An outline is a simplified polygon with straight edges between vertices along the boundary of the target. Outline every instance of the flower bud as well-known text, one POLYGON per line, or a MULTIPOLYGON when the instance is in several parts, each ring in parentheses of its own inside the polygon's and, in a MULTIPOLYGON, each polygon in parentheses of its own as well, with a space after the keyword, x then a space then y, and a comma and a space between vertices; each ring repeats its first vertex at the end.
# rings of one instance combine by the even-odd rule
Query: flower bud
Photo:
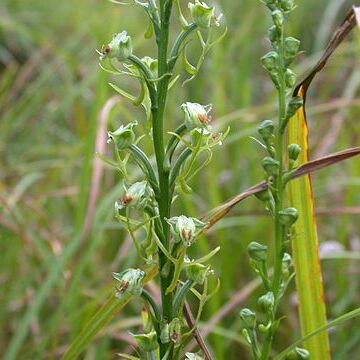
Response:
POLYGON ((181 107, 185 114, 185 124, 187 129, 191 130, 195 128, 208 128, 209 122, 211 121, 211 117, 208 115, 212 108, 212 105, 208 105, 204 106, 197 103, 185 102, 187 103, 182 104, 181 107))
POLYGON ((261 307, 264 312, 270 314, 272 313, 274 308, 275 300, 273 292, 269 291, 258 299, 258 303, 261 307))
POLYGON ((284 253, 282 261, 282 273, 284 274, 285 278, 288 278, 290 272, 290 268, 292 264, 292 259, 289 253, 284 253))
POLYGON ((279 10, 275 10, 271 13, 274 25, 279 29, 281 29, 283 25, 284 19, 283 13, 279 10))
POLYGON ((201 285, 203 284, 206 278, 211 271, 210 267, 199 263, 195 263, 188 265, 186 268, 186 275, 188 279, 193 281, 201 285))
POLYGON ((131 185, 126 191, 122 198, 115 203, 115 210, 118 211, 130 206, 134 208, 139 210, 143 209, 147 206, 153 202, 154 196, 153 190, 147 182, 146 180, 141 182, 137 182, 131 185))
POLYGON ((286 64, 287 66, 292 62, 294 58, 297 54, 299 50, 300 45, 300 41, 298 39, 291 37, 286 37, 284 41, 284 55, 286 60, 286 64))
POLYGON ((204 360, 204 357, 198 354, 194 353, 187 352, 185 355, 186 356, 186 360, 204 360))
POLYGON ((298 96, 296 96, 291 99, 288 105, 286 117, 288 119, 295 115, 298 109, 302 107, 303 105, 303 101, 302 97, 298 96))
POLYGON ((257 128, 258 133, 259 133, 264 140, 266 140, 270 139, 273 135, 274 129, 274 125, 272 120, 264 120, 257 128))
POLYGON ((129 293, 134 296, 140 296, 143 288, 142 281, 145 276, 145 272, 139 269, 133 269, 131 268, 119 273, 113 273, 113 278, 118 281, 119 281, 119 285, 116 287, 117 291, 115 295, 116 297, 121 298, 125 293, 129 293))
POLYGON ((262 159, 262 165, 266 173, 270 176, 276 176, 278 175, 279 167, 280 166, 279 161, 276 160, 270 157, 266 157, 262 159))
POLYGON ((148 353, 149 352, 156 350, 158 348, 157 335, 155 330, 152 331, 146 334, 132 334, 138 345, 141 350, 148 353))
POLYGON ((164 320, 163 319, 160 323, 160 340, 162 344, 165 344, 170 342, 169 329, 169 324, 164 320))
POLYGON ((193 23, 195 23, 198 27, 203 28, 209 28, 211 25, 211 21, 215 20, 214 7, 212 7, 208 6, 205 2, 201 2, 197 0, 195 0, 195 3, 189 3, 188 5, 193 23))
POLYGON ((181 321, 177 318, 175 318, 170 322, 169 327, 169 332, 170 340, 174 343, 179 343, 181 339, 181 321))
POLYGON ((270 73, 277 69, 278 65, 279 57, 277 53, 278 52, 272 51, 262 57, 261 60, 263 67, 270 73))
POLYGON ((288 360, 305 360, 310 359, 310 353, 305 349, 297 347, 294 348, 296 349, 294 349, 286 355, 285 359, 288 360))
POLYGON ((201 145, 199 146, 204 146, 206 145, 213 141, 213 136, 214 134, 204 128, 196 128, 192 130, 191 131, 191 143, 195 146, 199 145, 199 141, 201 145))
POLYGON ((290 144, 288 147, 288 155, 290 160, 295 161, 297 160, 302 150, 302 148, 297 144, 290 144))
POLYGON ((271 195, 268 189, 267 189, 265 190, 264 190, 255 194, 256 197, 261 201, 266 202, 271 200, 271 195))
POLYGON ((102 55, 100 56, 100 60, 103 60, 106 56, 110 59, 116 58, 119 61, 124 61, 128 59, 132 53, 132 42, 131 38, 126 31, 122 32, 114 35, 112 41, 107 45, 102 47, 101 51, 102 55))
POLYGON ((268 249, 267 246, 260 244, 256 242, 251 242, 248 246, 247 251, 248 249, 248 253, 251 259, 257 262, 259 262, 266 261, 267 257, 267 253, 268 249))
POLYGON ((281 37, 281 33, 278 28, 274 25, 270 27, 268 31, 269 39, 273 45, 279 42, 281 37))
POLYGON ((174 241, 177 242, 182 241, 185 246, 189 246, 195 241, 195 237, 198 230, 206 226, 206 224, 195 218, 187 217, 182 215, 180 216, 171 218, 166 220, 169 224, 174 237, 174 241))
POLYGON ((289 88, 293 88, 295 86, 297 77, 296 78, 296 74, 292 71, 293 70, 287 69, 285 75, 285 82, 287 87, 289 88))
POLYGON ((133 121, 126 125, 126 126, 122 125, 116 130, 113 132, 109 131, 108 134, 108 143, 113 142, 116 146, 118 150, 122 150, 126 149, 135 142, 135 133, 133 129, 134 127, 138 125, 137 121, 133 121))
POLYGON ((279 219, 281 224, 285 226, 291 226, 297 221, 298 217, 298 213, 297 209, 291 207, 279 211, 279 219))
POLYGON ((295 6, 294 5, 294 0, 280 0, 280 5, 281 9, 285 12, 289 12, 293 10, 295 6))
POLYGON ((146 56, 141 59, 141 62, 145 64, 150 71, 153 76, 153 78, 157 78, 158 76, 158 60, 156 59, 154 59, 148 56, 146 56))
POLYGON ((256 316, 254 312, 247 308, 245 308, 241 310, 239 314, 241 319, 243 323, 243 327, 247 329, 254 329, 256 325, 256 316))

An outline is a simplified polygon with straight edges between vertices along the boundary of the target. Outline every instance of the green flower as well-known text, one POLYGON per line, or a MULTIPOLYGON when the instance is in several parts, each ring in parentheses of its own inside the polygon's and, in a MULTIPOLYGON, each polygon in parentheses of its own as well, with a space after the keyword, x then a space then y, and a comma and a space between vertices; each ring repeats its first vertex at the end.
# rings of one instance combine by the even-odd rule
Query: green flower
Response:
POLYGON ((171 230, 173 234, 175 242, 182 242, 186 246, 190 246, 194 241, 196 237, 198 230, 204 228, 206 224, 195 218, 187 217, 183 215, 171 218, 166 220, 169 224, 171 226, 171 230))
POLYGON ((186 360, 204 360, 204 357, 198 354, 194 353, 187 352, 185 355, 186 356, 186 360))
POLYGON ((185 124, 188 129, 191 130, 195 128, 209 128, 209 124, 211 120, 209 113, 212 109, 212 105, 208 105, 204 106, 197 103, 185 102, 187 103, 182 104, 181 107, 185 114, 185 124))
POLYGON ((146 334, 130 334, 133 336, 137 343, 140 349, 145 352, 150 352, 155 350, 158 348, 157 335, 155 330, 152 331, 146 334))
POLYGON ((108 134, 108 143, 113 142, 116 146, 118 150, 122 150, 126 149, 135 142, 135 134, 133 128, 138 125, 137 121, 133 121, 125 126, 121 125, 118 129, 113 132, 109 131, 108 134))
POLYGON ((120 273, 113 273, 113 278, 119 282, 115 296, 119 298, 123 296, 125 293, 129 293, 134 296, 140 296, 142 291, 143 286, 142 285, 142 281, 145 276, 145 272, 139 269, 134 269, 130 268, 120 273))
POLYGON ((285 226, 292 226, 297 220, 299 215, 297 209, 291 207, 279 211, 279 219, 281 224, 285 226))
POLYGON ((112 59, 116 59, 121 62, 127 60, 132 54, 132 42, 131 38, 126 31, 122 32, 114 35, 113 38, 109 44, 102 47, 101 51, 102 55, 100 57, 100 61, 106 58, 112 59))
POLYGON ((198 27, 203 28, 209 28, 211 25, 212 21, 215 21, 215 24, 217 24, 217 21, 214 14, 215 8, 213 7, 208 6, 205 2, 201 2, 197 0, 195 0, 195 3, 189 3, 188 6, 189 7, 193 23, 195 23, 198 27))
POLYGON ((139 210, 143 209, 152 203, 154 198, 154 192, 146 180, 141 182, 137 182, 131 185, 125 192, 121 199, 115 203, 115 210, 118 211, 130 206, 139 210))
POLYGON ((202 264, 198 263, 194 263, 189 265, 186 267, 186 274, 188 279, 193 281, 201 285, 203 284, 206 278, 212 271, 210 268, 210 266, 206 266, 202 264))

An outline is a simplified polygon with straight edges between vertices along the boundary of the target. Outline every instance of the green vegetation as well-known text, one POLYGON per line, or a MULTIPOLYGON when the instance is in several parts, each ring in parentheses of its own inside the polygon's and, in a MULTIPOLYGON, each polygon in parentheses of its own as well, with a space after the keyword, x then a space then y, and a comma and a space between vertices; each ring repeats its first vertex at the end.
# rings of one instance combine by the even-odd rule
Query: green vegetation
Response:
MULTIPOLYGON (((98 69, 97 49, 125 28, 130 35, 137 57, 157 57, 153 40, 148 39, 146 14, 140 7, 115 5, 107 1, 80 0, 76 2, 3 0, 0 5, 0 253, 1 296, 0 301, 0 354, 3 359, 60 359, 81 333, 85 336, 72 348, 73 354, 84 347, 83 355, 69 358, 114 359, 116 353, 136 353, 131 345, 134 340, 127 332, 142 333, 141 300, 112 297, 118 284, 110 275, 141 264, 125 222, 118 222, 114 216, 114 204, 123 194, 122 174, 113 170, 114 144, 106 145, 106 133, 137 119, 137 134, 149 134, 150 124, 145 113, 113 89, 119 86, 138 100, 143 89, 136 79, 112 75, 98 69), (85 326, 98 310, 97 322, 84 332, 85 326)), ((172 216, 183 214, 198 219, 223 202, 263 179, 264 174, 260 164, 262 149, 248 136, 255 136, 260 120, 277 118, 277 95, 261 66, 260 58, 270 48, 265 34, 272 22, 264 5, 254 0, 235 1, 225 0, 215 4, 218 11, 223 13, 228 31, 226 37, 209 51, 196 79, 181 85, 190 76, 181 69, 181 57, 176 70, 180 77, 169 92, 163 132, 173 131, 184 120, 183 102, 214 104, 212 126, 217 131, 231 130, 222 146, 214 147, 210 165, 204 168, 182 188, 193 192, 182 193, 173 205, 172 216)), ((200 258, 220 246, 221 250, 210 260, 213 273, 210 292, 216 287, 216 277, 221 280, 220 288, 203 307, 199 329, 215 359, 250 359, 252 353, 242 335, 243 323, 238 314, 243 307, 259 310, 257 299, 265 293, 249 265, 247 247, 253 241, 268 245, 269 255, 275 252, 270 218, 263 213, 261 204, 254 196, 232 210, 230 214, 215 225, 188 250, 191 258, 200 258)), ((358 307, 359 281, 359 212, 360 195, 359 157, 325 169, 312 176, 323 271, 327 320, 332 320, 358 307)), ((359 144, 360 125, 357 119, 359 112, 359 34, 355 31, 339 48, 308 92, 307 111, 310 135, 310 159, 315 158, 359 144)), ((287 22, 287 33, 301 39, 301 51, 294 64, 300 80, 320 56, 329 38, 352 4, 348 1, 303 0, 287 22)), ((279 353, 301 337, 295 289, 295 283, 291 282, 277 310, 277 317, 285 315, 272 340, 273 353, 279 353)), ((337 321, 329 333, 333 359, 355 359, 360 350, 360 321, 351 315, 346 322, 337 321)), ((195 37, 187 44, 187 60, 195 67, 201 52, 195 37)), ((142 181, 143 176, 136 162, 129 161, 126 168, 130 183, 142 181)), ((145 288, 159 301, 155 272, 149 270, 145 279, 149 285, 145 288)), ((155 159, 151 139, 144 137, 140 144, 155 169, 155 159)), ((175 14, 169 30, 171 43, 175 41, 179 28, 175 14)), ((195 316, 199 300, 191 294, 188 300, 195 316)), ((195 352, 200 349, 192 339, 185 350, 195 352)))

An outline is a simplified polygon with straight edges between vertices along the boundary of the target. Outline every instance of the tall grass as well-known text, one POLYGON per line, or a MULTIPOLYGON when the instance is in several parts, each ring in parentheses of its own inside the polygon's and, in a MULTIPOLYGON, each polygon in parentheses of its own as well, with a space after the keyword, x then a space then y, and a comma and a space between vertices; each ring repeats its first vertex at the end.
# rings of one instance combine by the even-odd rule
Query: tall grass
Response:
MULTIPOLYGON (((113 286, 109 273, 136 264, 135 252, 129 249, 125 230, 112 218, 112 207, 119 191, 116 177, 110 169, 104 167, 90 232, 84 232, 85 219, 88 215, 88 202, 94 165, 94 142, 103 109, 113 92, 97 69, 96 46, 121 28, 127 28, 132 35, 138 34, 142 19, 128 8, 124 17, 122 9, 106 1, 80 0, 76 2, 41 1, 3 0, 0 5, 0 207, 0 273, 1 288, 0 307, 0 354, 7 354, 7 359, 58 359, 113 286)), ((267 47, 264 35, 267 19, 253 0, 235 1, 225 0, 220 2, 229 30, 228 36, 211 54, 197 81, 170 95, 170 104, 190 98, 196 101, 216 103, 216 122, 222 125, 231 124, 232 132, 224 146, 214 154, 212 164, 192 186, 195 194, 178 204, 190 215, 200 216, 221 202, 258 181, 262 176, 255 145, 248 137, 254 133, 259 120, 275 113, 275 94, 265 78, 258 60, 267 47)), ((359 226, 358 222, 360 197, 359 158, 323 171, 314 178, 320 244, 323 257, 324 281, 329 320, 358 305, 359 226), (329 246, 341 249, 342 258, 333 258, 329 246)), ((360 126, 358 120, 360 102, 358 98, 359 64, 356 56, 359 52, 359 34, 354 34, 353 41, 343 44, 324 72, 315 82, 308 102, 311 154, 325 153, 359 144, 360 126)), ((223 222, 218 224, 198 246, 199 254, 220 244, 223 249, 213 264, 222 280, 221 289, 206 307, 203 326, 229 301, 254 302, 260 294, 250 281, 253 277, 246 260, 246 246, 254 239, 266 239, 270 226, 269 220, 261 213, 257 202, 250 199, 223 222)), ((323 14, 337 2, 303 0, 292 18, 291 32, 299 35, 306 53, 298 58, 297 73, 304 73, 315 60, 326 39, 351 2, 346 2, 335 14, 330 24, 323 14)), ((126 329, 139 327, 138 308, 133 304, 123 310, 86 351, 87 358, 112 359, 115 352, 125 351, 129 345, 126 329)), ((239 335, 238 304, 210 330, 210 341, 217 359, 238 359, 240 354, 247 358, 243 341, 239 335)), ((359 320, 353 320, 330 332, 334 359, 352 359, 360 350, 359 320)), ((275 342, 278 350, 298 338, 297 305, 292 288, 280 309, 288 315, 275 342)), ((124 122, 134 119, 134 108, 118 100, 104 121, 115 126, 120 118, 124 122)), ((135 42, 146 54, 149 46, 139 35, 135 42)), ((173 114, 174 123, 181 114, 173 114)))

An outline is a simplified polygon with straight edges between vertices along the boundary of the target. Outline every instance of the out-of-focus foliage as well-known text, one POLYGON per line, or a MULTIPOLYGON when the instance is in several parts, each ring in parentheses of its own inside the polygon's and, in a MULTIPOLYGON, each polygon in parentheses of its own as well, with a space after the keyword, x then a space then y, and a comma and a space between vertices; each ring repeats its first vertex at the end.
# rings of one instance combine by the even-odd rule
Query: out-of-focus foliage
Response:
MULTIPOLYGON (((131 241, 113 216, 113 204, 120 191, 119 178, 106 166, 99 183, 91 181, 94 168, 95 139, 100 137, 99 122, 111 129, 135 119, 146 128, 146 119, 124 100, 112 97, 116 94, 106 83, 112 79, 98 68, 96 50, 114 33, 127 28, 134 38, 134 48, 139 57, 152 50, 152 43, 141 34, 146 17, 140 9, 129 6, 118 6, 104 0, 57 1, 53 0, 2 0, 0 6, 0 311, 0 354, 7 354, 7 359, 58 359, 112 288, 111 272, 138 264, 131 241), (89 196, 97 199, 96 208, 92 199, 88 208, 89 196)), ((199 81, 172 88, 167 123, 178 123, 182 118, 181 103, 190 98, 201 103, 215 103, 213 126, 231 126, 231 133, 224 144, 214 155, 211 165, 204 169, 196 183, 191 184, 194 192, 177 205, 190 216, 199 217, 228 198, 262 179, 263 175, 259 164, 262 150, 250 138, 260 120, 274 116, 275 96, 258 60, 266 48, 265 33, 270 23, 261 5, 253 0, 219 2, 229 29, 227 37, 213 50, 202 68, 199 81)), ((314 191, 318 214, 319 234, 329 320, 358 305, 360 233, 358 217, 360 213, 360 162, 357 158, 323 171, 314 176, 314 191)), ((308 94, 308 116, 312 158, 360 144, 359 53, 359 36, 355 34, 339 48, 308 94)), ((253 273, 247 263, 246 246, 251 241, 261 239, 271 244, 269 220, 260 213, 261 204, 250 198, 198 242, 199 253, 205 253, 220 244, 221 251, 214 261, 214 268, 221 278, 221 289, 205 308, 204 322, 209 322, 217 312, 239 290, 252 288, 253 273)), ((294 14, 289 31, 301 39, 304 52, 297 60, 297 73, 304 73, 314 63, 336 25, 351 5, 350 1, 303 0, 294 14)), ((136 303, 131 302, 87 350, 87 358, 114 359, 114 353, 132 351, 126 331, 140 325, 136 303)), ((239 333, 240 324, 236 307, 213 328, 209 340, 217 359, 238 359, 240 353, 246 358, 244 345, 239 333)), ((359 320, 354 320, 330 332, 334 359, 355 359, 360 350, 359 320)), ((299 337, 296 299, 290 290, 285 303, 287 316, 283 323, 275 348, 281 349, 299 337)), ((125 87, 135 95, 138 90, 134 82, 124 78, 125 87)), ((257 298, 249 293, 247 303, 257 298)), ((131 175, 135 180, 139 174, 135 171, 131 175)))

